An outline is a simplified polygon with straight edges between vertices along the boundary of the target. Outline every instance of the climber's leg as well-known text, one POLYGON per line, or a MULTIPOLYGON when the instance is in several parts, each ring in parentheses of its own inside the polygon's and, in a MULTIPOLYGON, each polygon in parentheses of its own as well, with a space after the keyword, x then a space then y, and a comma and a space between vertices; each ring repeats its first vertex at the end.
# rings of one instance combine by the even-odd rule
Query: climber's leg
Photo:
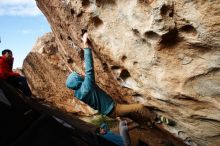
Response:
POLYGON ((154 113, 149 109, 143 105, 141 104, 117 104, 115 108, 115 112, 116 116, 122 116, 132 118, 130 119, 138 118, 146 120, 146 119, 152 121, 154 121, 156 117, 156 114, 154 113))

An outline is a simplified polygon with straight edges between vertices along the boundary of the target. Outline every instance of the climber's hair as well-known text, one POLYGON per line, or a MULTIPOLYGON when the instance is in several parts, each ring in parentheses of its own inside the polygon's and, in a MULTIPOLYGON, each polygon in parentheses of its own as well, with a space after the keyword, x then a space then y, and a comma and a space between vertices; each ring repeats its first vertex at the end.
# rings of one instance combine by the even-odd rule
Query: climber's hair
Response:
POLYGON ((7 53, 11 53, 12 55, 12 51, 8 49, 6 49, 2 51, 2 55, 5 55, 7 53))

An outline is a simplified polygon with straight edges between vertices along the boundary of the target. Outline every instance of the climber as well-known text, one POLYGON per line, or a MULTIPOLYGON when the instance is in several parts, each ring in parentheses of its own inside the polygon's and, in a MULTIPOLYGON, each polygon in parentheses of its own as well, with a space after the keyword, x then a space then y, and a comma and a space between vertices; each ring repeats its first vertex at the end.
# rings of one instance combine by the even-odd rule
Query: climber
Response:
POLYGON ((122 146, 127 146, 131 145, 131 142, 129 134, 129 130, 131 130, 139 126, 137 123, 126 122, 128 121, 126 120, 124 120, 119 117, 117 117, 117 120, 119 120, 119 131, 120 135, 116 134, 109 130, 108 125, 105 123, 101 124, 101 126, 100 127, 96 129, 96 134, 100 135, 101 136, 107 140, 112 142, 117 145, 122 146))
POLYGON ((100 111, 98 112, 102 114, 114 118, 118 116, 122 116, 129 117, 132 119, 139 118, 138 120, 143 119, 146 121, 152 121, 156 118, 156 114, 155 114, 147 108, 145 107, 141 104, 121 104, 114 102, 111 96, 110 96, 104 91, 99 87, 96 85, 95 80, 94 69, 93 65, 92 50, 91 43, 89 43, 87 31, 82 37, 83 45, 84 49, 85 71, 85 77, 84 75, 73 72, 69 75, 66 81, 66 86, 71 89, 74 90, 74 94, 77 98, 90 106, 94 109, 100 111))
POLYGON ((6 49, 2 51, 2 56, 0 56, 0 79, 2 79, 4 80, 13 86, 21 90, 26 96, 30 96, 31 94, 31 92, 26 80, 26 78, 22 76, 18 73, 12 71, 13 63, 14 60, 13 55, 11 50, 7 49, 6 49))

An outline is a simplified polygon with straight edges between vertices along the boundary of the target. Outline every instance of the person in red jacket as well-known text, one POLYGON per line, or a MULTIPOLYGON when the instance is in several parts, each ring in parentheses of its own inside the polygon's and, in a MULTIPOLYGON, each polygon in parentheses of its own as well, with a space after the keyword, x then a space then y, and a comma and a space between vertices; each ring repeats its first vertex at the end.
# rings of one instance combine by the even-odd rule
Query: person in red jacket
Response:
POLYGON ((28 85, 25 77, 22 76, 18 73, 12 71, 13 63, 14 60, 13 55, 11 50, 7 49, 6 49, 2 51, 2 56, 0 56, 0 79, 2 79, 6 81, 13 86, 21 90, 25 95, 30 96, 32 94, 28 85))

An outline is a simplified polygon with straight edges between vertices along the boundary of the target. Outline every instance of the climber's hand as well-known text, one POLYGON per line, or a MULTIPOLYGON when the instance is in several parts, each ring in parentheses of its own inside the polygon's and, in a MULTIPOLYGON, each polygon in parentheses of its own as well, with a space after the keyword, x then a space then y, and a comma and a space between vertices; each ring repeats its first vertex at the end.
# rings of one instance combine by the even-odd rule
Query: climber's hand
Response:
POLYGON ((88 38, 88 33, 86 33, 88 32, 84 33, 81 39, 82 39, 83 43, 83 48, 88 48, 89 47, 88 38))

